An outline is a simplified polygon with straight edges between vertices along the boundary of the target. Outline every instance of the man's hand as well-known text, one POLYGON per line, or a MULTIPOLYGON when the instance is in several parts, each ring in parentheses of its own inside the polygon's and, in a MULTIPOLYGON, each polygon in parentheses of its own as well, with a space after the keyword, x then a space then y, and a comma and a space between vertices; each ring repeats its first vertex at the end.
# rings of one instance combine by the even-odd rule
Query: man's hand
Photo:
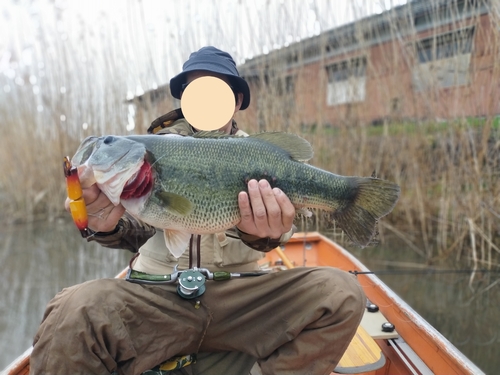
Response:
MULTIPOLYGON (((116 227, 120 218, 124 215, 125 209, 122 205, 114 206, 102 191, 95 184, 87 188, 82 189, 83 193, 82 196, 85 202, 88 215, 88 227, 97 232, 108 232, 113 231, 116 227)), ((69 210, 69 198, 67 198, 65 202, 65 207, 68 212, 69 210)))
POLYGON ((241 217, 241 221, 237 224, 237 228, 243 232, 262 238, 279 239, 281 235, 290 231, 292 227, 295 214, 295 209, 288 197, 278 188, 272 189, 267 180, 261 180, 258 182, 255 180, 250 180, 248 184, 248 194, 245 192, 239 192, 238 199, 241 217))

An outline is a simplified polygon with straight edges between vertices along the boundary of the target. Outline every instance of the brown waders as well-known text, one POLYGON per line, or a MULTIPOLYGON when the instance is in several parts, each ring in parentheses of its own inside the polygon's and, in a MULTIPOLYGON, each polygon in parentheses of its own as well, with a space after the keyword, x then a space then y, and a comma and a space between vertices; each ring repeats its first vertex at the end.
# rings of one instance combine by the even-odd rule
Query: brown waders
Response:
MULTIPOLYGON (((134 284, 120 279, 104 279, 91 281, 63 290, 49 303, 42 323, 35 337, 31 363, 31 374, 45 375, 56 374, 109 374, 114 371, 120 374, 137 375, 179 354, 222 352, 243 352, 258 360, 264 375, 285 375, 329 374, 339 361, 355 332, 364 311, 365 299, 361 288, 354 276, 334 268, 298 268, 251 278, 234 279, 226 281, 207 281, 205 293, 194 301, 180 298, 174 285, 151 286, 134 284)), ((216 363, 212 368, 200 370, 204 375, 239 374, 238 369, 221 369, 216 363)), ((198 374, 196 363, 188 373, 198 374)), ((242 363, 240 368, 248 368, 249 363, 242 363)))

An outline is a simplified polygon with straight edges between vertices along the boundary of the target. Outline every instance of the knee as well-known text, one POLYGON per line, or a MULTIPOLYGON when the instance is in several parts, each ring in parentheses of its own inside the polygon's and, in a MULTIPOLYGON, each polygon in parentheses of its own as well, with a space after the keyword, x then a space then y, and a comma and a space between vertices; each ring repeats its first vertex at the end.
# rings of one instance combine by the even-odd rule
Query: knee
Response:
POLYGON ((89 325, 98 320, 99 310, 104 306, 108 305, 108 301, 113 301, 112 284, 105 280, 95 280, 63 289, 48 304, 41 324, 34 339, 34 344, 41 340, 42 342, 51 341, 55 337, 63 337, 71 335, 73 338, 78 334, 87 330, 89 325))
POLYGON ((48 317, 55 314, 63 317, 66 322, 70 321, 75 322, 82 319, 82 316, 90 316, 105 306, 114 309, 119 309, 119 305, 123 305, 123 301, 118 296, 116 284, 117 280, 109 279, 91 280, 90 281, 64 289, 51 301, 47 307, 45 316, 48 317))
POLYGON ((325 299, 330 306, 335 306, 347 315, 351 316, 354 319, 361 319, 366 305, 366 297, 362 288, 355 275, 349 273, 336 268, 328 267, 315 268, 315 278, 318 286, 326 298, 325 299))
POLYGON ((100 279, 86 282, 77 286, 75 290, 66 297, 68 302, 75 308, 93 306, 111 306, 120 302, 118 299, 117 286, 117 282, 121 282, 123 280, 107 279, 100 279))

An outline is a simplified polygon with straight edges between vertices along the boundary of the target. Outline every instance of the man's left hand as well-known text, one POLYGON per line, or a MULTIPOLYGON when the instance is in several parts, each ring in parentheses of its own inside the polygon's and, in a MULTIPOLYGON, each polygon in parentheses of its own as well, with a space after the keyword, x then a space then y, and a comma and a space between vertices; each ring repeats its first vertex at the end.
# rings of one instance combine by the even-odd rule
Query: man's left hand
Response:
POLYGON ((287 196, 279 188, 271 188, 267 180, 250 180, 248 183, 248 192, 239 192, 238 199, 241 217, 241 221, 237 224, 237 228, 242 232, 262 238, 280 239, 281 235, 290 231, 292 227, 295 214, 295 208, 287 196))

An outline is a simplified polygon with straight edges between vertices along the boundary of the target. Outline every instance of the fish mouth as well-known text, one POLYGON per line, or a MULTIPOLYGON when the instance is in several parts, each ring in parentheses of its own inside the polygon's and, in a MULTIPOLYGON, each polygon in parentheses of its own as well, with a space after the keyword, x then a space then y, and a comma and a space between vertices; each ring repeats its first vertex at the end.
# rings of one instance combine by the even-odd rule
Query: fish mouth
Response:
POLYGON ((129 180, 125 186, 120 197, 122 200, 137 198, 141 197, 145 195, 151 191, 153 184, 153 177, 151 165, 145 160, 140 168, 129 180))

